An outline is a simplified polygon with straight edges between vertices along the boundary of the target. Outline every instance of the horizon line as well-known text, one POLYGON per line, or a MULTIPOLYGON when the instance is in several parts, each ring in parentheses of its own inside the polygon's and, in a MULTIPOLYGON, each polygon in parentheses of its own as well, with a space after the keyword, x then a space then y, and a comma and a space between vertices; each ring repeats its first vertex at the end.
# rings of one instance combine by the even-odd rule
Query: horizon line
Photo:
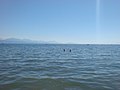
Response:
MULTIPOLYGON (((117 43, 95 43, 93 42, 93 43, 76 43, 76 42, 75 43, 74 42, 59 42, 59 41, 55 41, 55 40, 36 40, 34 39, 34 40, 33 39, 28 39, 28 38, 13 38, 13 37, 10 37, 10 38, 0 38, 0 42, 1 40, 7 40, 7 39, 18 39, 18 40, 31 40, 31 41, 35 41, 39 43, 28 43, 28 44, 117 44, 117 45, 120 44, 120 42, 117 42, 117 43), (46 43, 40 43, 40 41, 46 42, 46 43), (56 42, 56 43, 49 43, 49 42, 56 42), (48 42, 48 43, 47 43, 48 42)), ((8 43, 8 44, 19 44, 19 43, 8 43)), ((21 44, 27 44, 27 43, 21 43, 21 44)), ((4 43, 4 44, 7 44, 7 43, 4 43)), ((1 42, 0 44, 2 44, 1 42)))

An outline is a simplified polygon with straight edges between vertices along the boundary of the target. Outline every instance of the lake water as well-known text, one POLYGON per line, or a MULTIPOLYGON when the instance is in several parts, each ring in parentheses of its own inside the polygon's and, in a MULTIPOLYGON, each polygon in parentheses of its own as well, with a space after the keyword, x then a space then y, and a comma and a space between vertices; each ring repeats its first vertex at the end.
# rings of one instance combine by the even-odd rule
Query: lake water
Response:
POLYGON ((0 90, 120 90, 120 45, 50 45, 28 44, 24 45, 24 44, 19 45, 13 44, 1 44, 0 47, 0 90), (71 52, 69 51, 71 48, 71 52))

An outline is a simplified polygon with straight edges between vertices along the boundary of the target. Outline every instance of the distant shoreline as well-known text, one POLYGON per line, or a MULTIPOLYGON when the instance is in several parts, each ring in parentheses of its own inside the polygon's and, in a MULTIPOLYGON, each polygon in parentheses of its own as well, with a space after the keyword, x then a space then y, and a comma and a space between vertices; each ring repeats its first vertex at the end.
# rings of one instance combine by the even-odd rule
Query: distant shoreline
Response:
POLYGON ((11 44, 16 45, 14 44, 19 45, 24 44, 22 45, 27 44, 29 45, 30 44, 43 45, 87 45, 85 46, 94 45, 120 45, 120 44, 76 44, 78 43, 74 44, 70 44, 62 43, 57 44, 51 43, 0 43, 0 45, 11 45, 9 44, 13 45, 11 44))

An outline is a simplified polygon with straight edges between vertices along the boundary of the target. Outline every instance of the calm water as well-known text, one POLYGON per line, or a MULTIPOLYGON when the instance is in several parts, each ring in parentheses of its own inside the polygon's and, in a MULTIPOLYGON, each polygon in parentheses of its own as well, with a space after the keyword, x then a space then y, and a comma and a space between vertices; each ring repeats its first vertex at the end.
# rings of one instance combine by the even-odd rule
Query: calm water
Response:
POLYGON ((120 90, 120 46, 118 45, 31 45, 9 45, 1 44, 0 47, 0 90, 120 90), (63 49, 67 49, 64 53, 63 49), (69 50, 70 49, 73 51, 69 52, 69 50))

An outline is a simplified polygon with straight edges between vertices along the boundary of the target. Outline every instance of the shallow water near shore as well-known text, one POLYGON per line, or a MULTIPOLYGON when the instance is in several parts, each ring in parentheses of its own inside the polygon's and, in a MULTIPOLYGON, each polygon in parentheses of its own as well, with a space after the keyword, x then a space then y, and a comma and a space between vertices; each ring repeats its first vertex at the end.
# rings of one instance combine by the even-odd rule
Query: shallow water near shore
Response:
POLYGON ((0 44, 0 90, 120 90, 120 45, 68 45, 70 44, 62 45, 57 44, 52 45, 52 44, 48 45, 40 44, 0 44), (70 51, 71 48, 71 53, 70 51))

